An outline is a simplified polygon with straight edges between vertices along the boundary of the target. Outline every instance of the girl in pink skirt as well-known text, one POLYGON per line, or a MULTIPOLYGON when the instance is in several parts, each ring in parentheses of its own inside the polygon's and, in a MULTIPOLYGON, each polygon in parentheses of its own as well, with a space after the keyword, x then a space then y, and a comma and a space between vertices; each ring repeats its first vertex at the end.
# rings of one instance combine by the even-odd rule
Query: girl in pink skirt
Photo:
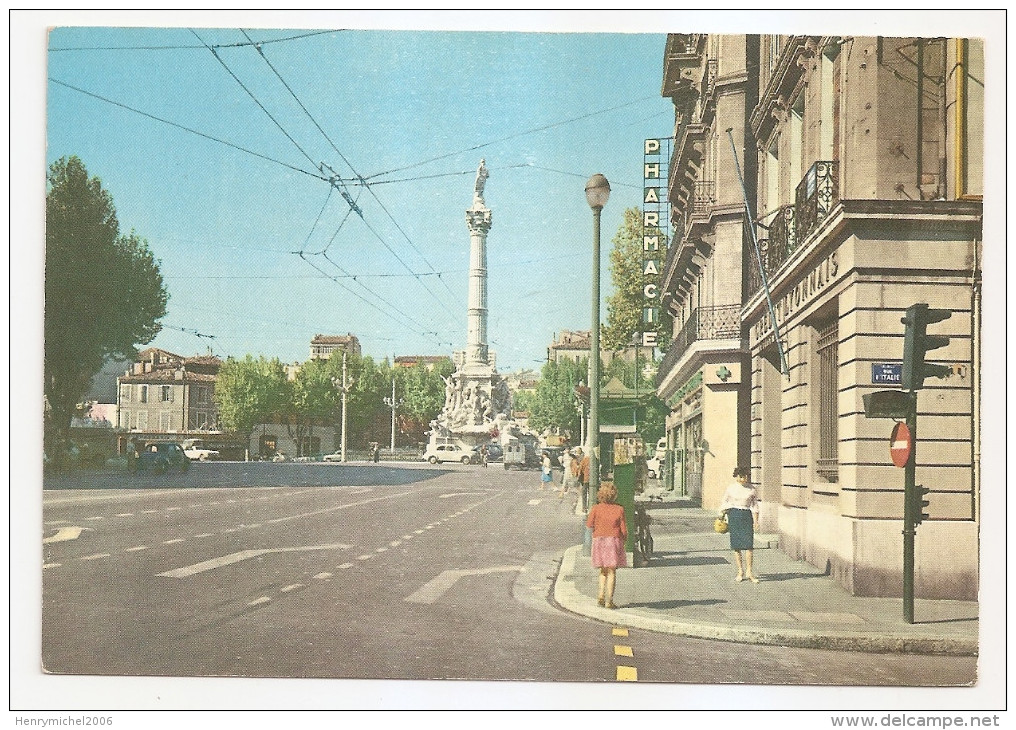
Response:
POLYGON ((627 567, 624 545, 627 535, 624 508, 616 503, 617 492, 613 482, 604 482, 597 493, 597 504, 589 511, 586 526, 593 529, 592 550, 592 566, 600 568, 598 604, 611 609, 617 608, 612 600, 616 581, 616 567, 627 567))

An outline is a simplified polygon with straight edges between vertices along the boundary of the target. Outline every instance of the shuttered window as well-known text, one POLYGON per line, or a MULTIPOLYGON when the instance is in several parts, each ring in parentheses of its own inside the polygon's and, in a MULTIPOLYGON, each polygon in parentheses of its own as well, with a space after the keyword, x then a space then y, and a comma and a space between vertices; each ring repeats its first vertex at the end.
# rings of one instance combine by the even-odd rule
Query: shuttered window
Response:
POLYGON ((816 467, 819 475, 831 483, 838 480, 838 327, 836 321, 819 330, 816 348, 816 354, 818 361, 819 447, 816 467))

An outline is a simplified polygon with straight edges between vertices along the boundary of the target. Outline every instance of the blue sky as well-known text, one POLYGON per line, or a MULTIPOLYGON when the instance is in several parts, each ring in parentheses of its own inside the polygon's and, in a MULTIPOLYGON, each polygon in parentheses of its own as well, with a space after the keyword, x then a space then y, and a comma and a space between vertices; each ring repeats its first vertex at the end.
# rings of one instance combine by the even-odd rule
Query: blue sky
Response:
POLYGON ((607 253, 625 207, 640 205, 643 139, 672 134, 673 108, 660 94, 665 34, 343 31, 306 35, 299 29, 67 28, 49 34, 47 162, 77 154, 113 196, 122 228, 145 236, 160 263, 171 298, 163 330, 153 344, 185 355, 211 349, 219 355, 265 354, 289 361, 305 359, 314 333, 355 333, 371 356, 450 353, 465 346, 469 235, 464 220, 479 159, 485 158, 491 174, 485 196, 494 221, 488 240, 489 339, 502 370, 539 366, 555 331, 590 327, 592 221, 582 188, 591 173, 605 173, 614 188, 603 218, 603 295, 610 293, 607 253), (345 188, 363 212, 362 221, 320 175, 321 161, 349 180, 361 175, 373 184, 345 188))

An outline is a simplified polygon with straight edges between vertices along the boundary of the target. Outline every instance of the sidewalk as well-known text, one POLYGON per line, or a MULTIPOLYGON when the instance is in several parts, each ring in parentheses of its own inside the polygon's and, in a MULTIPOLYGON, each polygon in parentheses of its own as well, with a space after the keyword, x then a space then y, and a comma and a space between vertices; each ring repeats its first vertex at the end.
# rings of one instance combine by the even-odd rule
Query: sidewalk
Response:
POLYGON ((755 534, 754 571, 761 583, 735 582, 735 568, 728 537, 711 531, 715 514, 684 502, 654 502, 648 510, 653 519, 654 554, 648 567, 619 569, 614 601, 618 608, 611 610, 597 606, 598 574, 579 544, 566 550, 554 587, 554 599, 563 609, 591 618, 620 625, 685 636, 748 643, 886 653, 977 655, 978 606, 976 602, 916 599, 913 625, 904 622, 902 598, 855 597, 813 565, 791 559, 777 547, 777 536, 755 534))

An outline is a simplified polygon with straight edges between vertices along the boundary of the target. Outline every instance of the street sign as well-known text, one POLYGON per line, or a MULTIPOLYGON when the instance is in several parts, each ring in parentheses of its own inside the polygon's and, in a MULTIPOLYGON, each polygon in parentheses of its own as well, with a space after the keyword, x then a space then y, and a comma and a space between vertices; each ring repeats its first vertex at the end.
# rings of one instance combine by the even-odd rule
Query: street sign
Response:
POLYGON ((871 363, 871 384, 882 384, 897 385, 901 384, 902 378, 902 363, 899 362, 895 363, 871 363))
POLYGON ((911 434, 908 427, 905 423, 901 422, 894 426, 890 439, 890 455, 893 462, 897 467, 901 468, 905 467, 910 457, 912 445, 911 434))

